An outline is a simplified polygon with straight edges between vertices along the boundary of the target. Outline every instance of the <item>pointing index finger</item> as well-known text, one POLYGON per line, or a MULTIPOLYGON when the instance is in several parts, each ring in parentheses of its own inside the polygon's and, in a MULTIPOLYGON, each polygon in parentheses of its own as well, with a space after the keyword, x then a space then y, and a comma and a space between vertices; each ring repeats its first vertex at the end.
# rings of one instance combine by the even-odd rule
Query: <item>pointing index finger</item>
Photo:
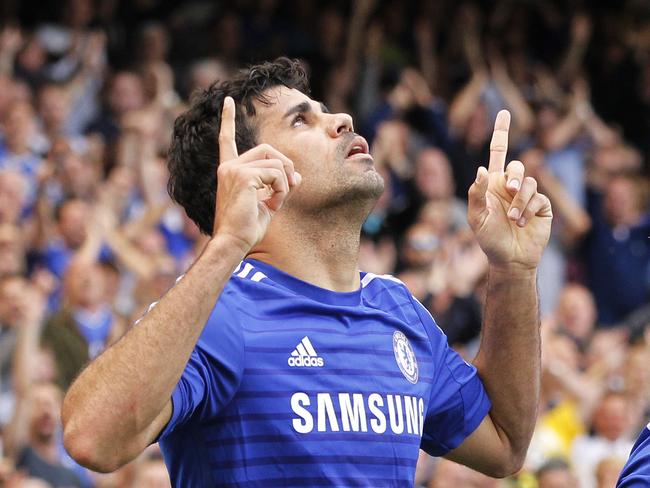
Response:
POLYGON ((234 101, 232 97, 227 96, 224 100, 221 117, 221 123, 218 141, 219 145, 220 163, 226 161, 234 159, 238 157, 238 153, 236 145, 235 132, 235 120, 236 110, 234 101))
POLYGON ((501 110, 497 115, 495 122, 494 130, 490 145, 490 156, 488 168, 489 172, 504 172, 508 142, 508 134, 510 123, 510 113, 506 110, 501 110))

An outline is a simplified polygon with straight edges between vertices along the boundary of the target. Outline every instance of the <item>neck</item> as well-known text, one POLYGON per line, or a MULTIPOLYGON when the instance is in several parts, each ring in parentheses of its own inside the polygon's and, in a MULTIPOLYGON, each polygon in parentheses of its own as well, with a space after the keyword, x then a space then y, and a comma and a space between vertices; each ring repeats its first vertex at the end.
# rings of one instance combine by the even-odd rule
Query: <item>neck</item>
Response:
POLYGON ((633 227, 641 221, 642 213, 640 212, 630 212, 615 220, 618 221, 611 226, 615 228, 624 227, 628 228, 633 227))
POLYGON ((331 209, 321 215, 300 218, 288 210, 276 215, 263 241, 249 253, 248 257, 267 263, 301 280, 320 287, 339 292, 348 292, 357 290, 360 285, 358 262, 361 224, 351 225, 356 219, 343 211, 338 215, 336 209, 331 209))

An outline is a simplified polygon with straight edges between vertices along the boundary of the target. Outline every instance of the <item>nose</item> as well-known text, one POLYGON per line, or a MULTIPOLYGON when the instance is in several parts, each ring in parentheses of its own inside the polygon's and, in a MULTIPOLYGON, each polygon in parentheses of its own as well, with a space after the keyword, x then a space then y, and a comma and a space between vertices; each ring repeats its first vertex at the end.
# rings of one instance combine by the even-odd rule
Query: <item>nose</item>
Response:
POLYGON ((349 114, 343 113, 338 113, 336 114, 328 114, 328 118, 329 117, 327 130, 330 137, 335 138, 346 132, 353 132, 353 123, 352 118, 349 114))

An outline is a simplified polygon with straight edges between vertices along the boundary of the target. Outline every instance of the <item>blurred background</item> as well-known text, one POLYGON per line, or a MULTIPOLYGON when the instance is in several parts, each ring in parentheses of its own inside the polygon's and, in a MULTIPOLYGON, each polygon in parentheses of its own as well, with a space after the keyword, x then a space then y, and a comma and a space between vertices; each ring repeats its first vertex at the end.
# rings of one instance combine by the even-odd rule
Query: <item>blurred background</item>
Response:
POLYGON ((62 449, 59 413, 62 395, 82 366, 123 334, 154 300, 165 292, 198 254, 206 240, 167 195, 165 156, 174 118, 187 107, 192 93, 250 63, 283 55, 301 58, 311 75, 313 97, 354 116, 356 130, 367 138, 387 189, 364 225, 360 260, 363 271, 396 274, 430 310, 452 344, 470 361, 478 347, 487 264, 466 223, 466 194, 480 164, 486 164, 494 116, 504 106, 512 112, 509 159, 521 159, 553 203, 555 218, 552 237, 539 269, 543 346, 543 388, 539 419, 524 471, 509 480, 492 480, 451 462, 420 457, 416 484, 431 487, 612 488, 634 440, 650 418, 650 228, 648 166, 650 151, 650 0, 587 2, 565 0, 447 1, 277 1, 70 0, 62 2, 5 0, 0 3, 0 425, 1 429, 0 486, 11 488, 82 487, 169 487, 169 479, 156 446, 116 474, 96 475, 76 466, 62 449))

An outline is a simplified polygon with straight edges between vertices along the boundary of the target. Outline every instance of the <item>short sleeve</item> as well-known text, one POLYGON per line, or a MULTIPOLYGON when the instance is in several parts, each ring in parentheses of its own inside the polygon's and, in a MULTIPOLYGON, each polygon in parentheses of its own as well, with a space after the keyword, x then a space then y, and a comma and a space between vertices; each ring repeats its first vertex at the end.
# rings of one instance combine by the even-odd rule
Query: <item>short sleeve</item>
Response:
POLYGON ((231 313, 226 305, 220 301, 215 307, 175 389, 172 394, 173 411, 170 420, 160 434, 159 441, 190 421, 202 421, 215 417, 230 401, 239 387, 243 371, 244 358, 243 335, 235 314, 231 313))
POLYGON ((449 347, 446 337, 424 306, 412 297, 413 305, 425 328, 431 343, 434 364, 433 367, 434 375, 431 392, 425 417, 421 448, 433 456, 440 456, 457 447, 478 427, 491 408, 491 404, 484 386, 477 374, 476 368, 462 359, 459 354, 449 347))

